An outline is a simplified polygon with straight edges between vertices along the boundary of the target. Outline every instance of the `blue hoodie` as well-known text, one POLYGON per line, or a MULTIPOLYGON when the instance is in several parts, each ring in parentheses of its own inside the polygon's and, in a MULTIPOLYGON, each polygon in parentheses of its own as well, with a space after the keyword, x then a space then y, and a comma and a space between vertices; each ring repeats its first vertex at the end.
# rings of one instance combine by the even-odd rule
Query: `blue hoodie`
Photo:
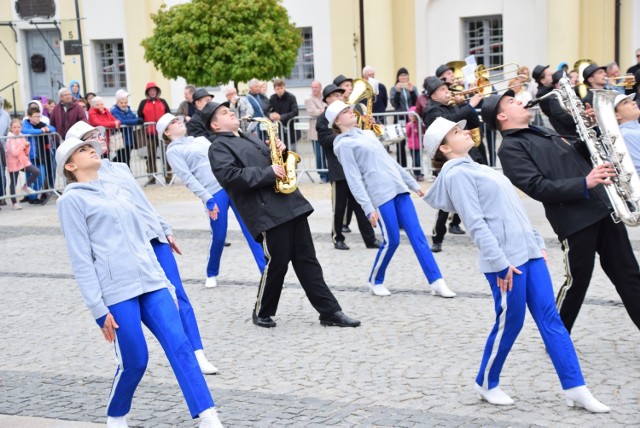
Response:
POLYGON ((400 194, 406 193, 410 190, 416 191, 420 190, 420 186, 411 175, 392 159, 371 131, 363 131, 358 128, 354 128, 348 132, 338 135, 334 141, 334 152, 343 168, 348 185, 354 197, 367 216, 380 206, 391 200, 400 194))
POLYGON ((175 300, 175 290, 160 266, 140 220, 138 212, 131 202, 133 197, 125 187, 96 180, 85 183, 72 183, 66 187, 63 195, 57 202, 58 215, 74 274, 84 301, 96 320, 106 315, 110 306, 159 289, 168 288, 175 300))
POLYGON ((126 106, 126 110, 122 110, 116 103, 110 110, 115 119, 119 120, 121 124, 126 126, 121 128, 124 138, 125 146, 129 148, 133 148, 134 144, 134 126, 138 124, 142 124, 144 122, 131 110, 130 106, 126 106))
POLYGON ((197 137, 185 136, 171 142, 168 146, 166 152, 167 160, 173 170, 180 178, 187 187, 206 204, 222 187, 218 182, 213 174, 208 154, 211 143, 204 137, 197 137))
POLYGON ((78 80, 71 80, 69 83, 68 87, 71 92, 72 98, 77 101, 78 100, 81 98, 83 98, 83 96, 81 93, 81 86, 78 80), (74 93, 72 87, 73 83, 78 84, 78 93, 74 93))
POLYGON ((532 228, 521 201, 509 180, 502 174, 489 167, 475 163, 470 157, 448 160, 424 199, 432 207, 448 212, 457 212, 460 216, 480 252, 479 257, 479 268, 482 273, 500 272, 511 266, 520 266, 529 260, 542 257, 541 249, 545 249, 544 241, 539 233, 532 228))

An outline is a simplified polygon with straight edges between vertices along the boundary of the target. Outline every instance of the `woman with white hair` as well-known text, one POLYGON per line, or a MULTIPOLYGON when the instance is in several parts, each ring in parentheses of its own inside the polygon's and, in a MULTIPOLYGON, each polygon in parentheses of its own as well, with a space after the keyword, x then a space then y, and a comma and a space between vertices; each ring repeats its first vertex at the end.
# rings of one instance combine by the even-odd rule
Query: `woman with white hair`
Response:
POLYGON ((74 274, 84 301, 99 326, 106 341, 113 343, 118 364, 107 406, 107 427, 127 428, 126 416, 130 410, 135 391, 146 370, 148 359, 148 350, 142 327, 143 323, 158 340, 170 362, 193 418, 200 417, 200 428, 221 428, 214 403, 203 375, 200 371, 193 349, 181 325, 174 288, 166 277, 147 238, 147 229, 142 222, 137 210, 131 201, 133 197, 128 188, 101 180, 97 171, 103 166, 99 154, 101 147, 98 142, 69 138, 56 150, 57 174, 68 182, 62 196, 57 203, 58 215, 74 274))
POLYGON ((133 112, 128 103, 129 94, 125 89, 121 89, 116 92, 116 104, 112 106, 110 111, 114 118, 120 122, 122 126, 122 133, 124 141, 124 147, 116 151, 115 161, 125 163, 129 166, 130 158, 130 153, 134 146, 134 127, 139 124, 143 124, 143 120, 140 118, 133 112))
POLYGON ((107 150, 101 155, 108 155, 109 151, 110 135, 113 130, 120 128, 121 122, 114 117, 109 110, 105 107, 103 97, 97 96, 91 100, 91 107, 89 111, 89 118, 88 120, 89 124, 95 127, 99 126, 103 127, 107 130, 106 134, 107 150))

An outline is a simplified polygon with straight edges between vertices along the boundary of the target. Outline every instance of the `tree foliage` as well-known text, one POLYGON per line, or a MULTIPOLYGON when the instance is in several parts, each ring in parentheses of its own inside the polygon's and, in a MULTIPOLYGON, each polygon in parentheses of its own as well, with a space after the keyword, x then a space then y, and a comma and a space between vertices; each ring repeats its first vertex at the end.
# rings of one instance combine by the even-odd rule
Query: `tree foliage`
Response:
POLYGON ((301 42, 300 32, 289 19, 286 9, 280 4, 281 0, 192 0, 192 2, 178 5, 168 9, 163 5, 159 12, 151 17, 156 26, 151 37, 145 39, 140 43, 145 49, 145 60, 150 62, 168 78, 182 77, 189 82, 200 86, 221 84, 230 81, 247 81, 252 78, 269 79, 278 76, 289 76, 296 62, 297 52, 301 42))

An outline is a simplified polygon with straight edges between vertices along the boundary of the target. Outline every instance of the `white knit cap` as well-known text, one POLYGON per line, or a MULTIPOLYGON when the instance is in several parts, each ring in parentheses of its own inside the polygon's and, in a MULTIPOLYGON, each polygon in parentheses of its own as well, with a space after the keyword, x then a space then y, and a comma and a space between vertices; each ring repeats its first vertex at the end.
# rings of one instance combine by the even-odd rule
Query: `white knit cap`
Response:
POLYGON ((459 126, 463 130, 466 125, 466 120, 462 120, 456 123, 439 116, 429 127, 426 131, 424 137, 424 144, 426 153, 429 159, 433 158, 446 135, 456 126, 459 126))

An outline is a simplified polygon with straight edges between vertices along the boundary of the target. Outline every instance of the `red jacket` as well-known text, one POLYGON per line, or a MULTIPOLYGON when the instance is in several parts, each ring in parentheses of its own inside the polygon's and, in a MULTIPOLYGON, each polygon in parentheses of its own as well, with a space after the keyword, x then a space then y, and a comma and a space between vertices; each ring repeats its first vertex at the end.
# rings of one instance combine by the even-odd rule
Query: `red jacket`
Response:
POLYGON ((104 128, 111 129, 116 128, 116 124, 120 123, 111 113, 106 107, 101 111, 95 108, 91 108, 89 111, 89 117, 88 121, 90 125, 94 126, 103 126, 104 128))
POLYGON ((65 112, 61 103, 57 104, 54 108, 50 117, 50 124, 55 127, 60 136, 64 140, 67 132, 74 124, 80 121, 86 121, 86 115, 84 109, 75 101, 65 112))
MULTIPOLYGON (((138 117, 143 118, 144 122, 157 122, 165 113, 169 113, 171 111, 166 101, 160 97, 161 91, 159 87, 153 82, 149 82, 146 86, 145 95, 146 97, 139 105, 137 113, 138 117), (157 90, 157 94, 155 98, 150 98, 148 94, 150 88, 154 88, 157 90)), ((147 135, 156 135, 157 133, 155 125, 149 125, 145 127, 147 135)))

